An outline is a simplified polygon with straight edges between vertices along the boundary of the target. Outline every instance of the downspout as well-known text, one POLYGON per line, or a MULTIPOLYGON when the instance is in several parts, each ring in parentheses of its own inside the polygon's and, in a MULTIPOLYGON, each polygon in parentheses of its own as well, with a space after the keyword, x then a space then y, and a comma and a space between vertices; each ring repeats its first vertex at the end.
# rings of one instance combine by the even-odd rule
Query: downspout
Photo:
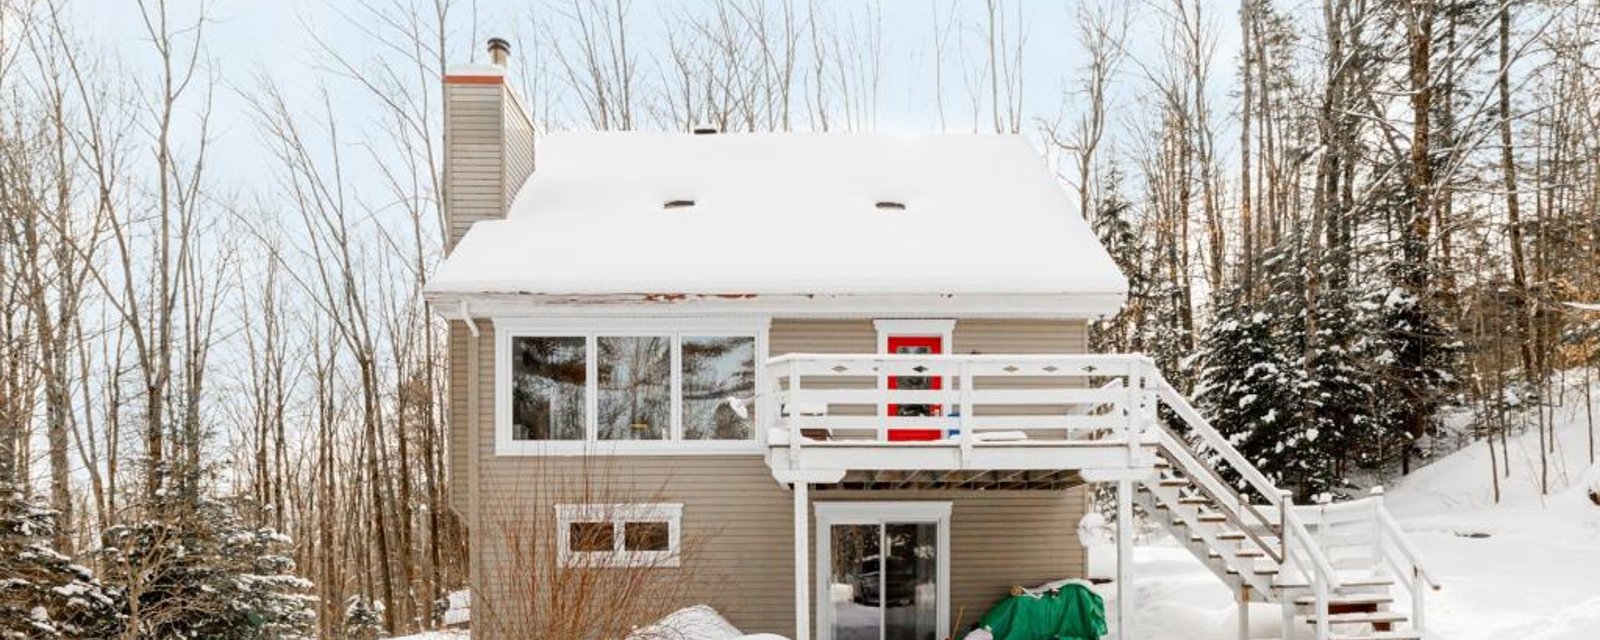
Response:
POLYGON ((481 454, 480 448, 481 420, 479 381, 480 375, 480 331, 470 314, 467 301, 463 299, 459 303, 460 320, 464 323, 471 336, 467 351, 467 403, 468 477, 469 502, 468 519, 469 568, 470 598, 478 601, 482 592, 481 583, 483 576, 482 558, 483 548, 480 542, 482 536, 481 519, 481 473, 479 465, 481 454))

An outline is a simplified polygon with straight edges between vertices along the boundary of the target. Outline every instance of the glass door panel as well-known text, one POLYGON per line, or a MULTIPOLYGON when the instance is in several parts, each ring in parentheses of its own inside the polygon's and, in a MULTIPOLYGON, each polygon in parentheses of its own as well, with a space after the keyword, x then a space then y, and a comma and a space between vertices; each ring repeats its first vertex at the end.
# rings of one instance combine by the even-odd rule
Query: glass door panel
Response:
POLYGON ((830 526, 831 556, 827 590, 833 640, 937 640, 939 586, 937 580, 938 523, 888 523, 835 525, 830 526))
POLYGON ((884 640, 937 640, 937 523, 891 523, 884 526, 883 557, 884 595, 883 600, 884 640))
POLYGON ((837 640, 880 640, 883 615, 881 604, 882 573, 880 559, 881 525, 875 524, 832 525, 830 534, 832 552, 828 594, 832 611, 832 639, 837 640))

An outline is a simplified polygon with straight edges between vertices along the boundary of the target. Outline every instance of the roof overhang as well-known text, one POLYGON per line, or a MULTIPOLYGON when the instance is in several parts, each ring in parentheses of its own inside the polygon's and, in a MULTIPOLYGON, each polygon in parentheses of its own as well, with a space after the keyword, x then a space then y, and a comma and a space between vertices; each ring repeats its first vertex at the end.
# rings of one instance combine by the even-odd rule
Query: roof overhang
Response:
POLYGON ((789 317, 872 317, 877 318, 941 316, 1097 319, 1117 314, 1126 300, 1122 292, 1030 294, 910 294, 882 295, 824 294, 713 294, 676 293, 586 295, 521 293, 470 293, 430 292, 423 294, 426 302, 445 313, 459 316, 463 307, 474 317, 552 316, 556 315, 655 316, 667 315, 746 314, 779 315, 789 317))

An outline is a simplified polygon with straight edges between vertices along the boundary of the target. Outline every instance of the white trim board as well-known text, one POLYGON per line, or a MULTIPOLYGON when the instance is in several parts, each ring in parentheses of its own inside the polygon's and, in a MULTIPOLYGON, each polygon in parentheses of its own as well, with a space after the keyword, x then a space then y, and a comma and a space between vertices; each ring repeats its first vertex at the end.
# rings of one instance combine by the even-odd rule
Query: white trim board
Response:
POLYGON ((424 292, 424 299, 436 309, 457 309, 462 302, 468 303, 473 314, 480 317, 525 316, 582 316, 600 314, 616 316, 655 317, 686 315, 766 315, 812 318, 845 317, 914 318, 936 316, 997 318, 1016 317, 1082 319, 1095 319, 1113 316, 1124 306, 1127 294, 1119 292, 1040 294, 802 295, 763 295, 757 296, 690 294, 669 296, 655 295, 594 295, 568 294, 424 292))
POLYGON ((846 524, 932 523, 937 525, 936 578, 938 585, 936 607, 938 639, 950 636, 950 528, 952 503, 941 501, 819 501, 812 503, 815 514, 815 576, 811 586, 816 596, 813 601, 817 640, 832 640, 831 600, 827 588, 832 557, 831 526, 846 524))

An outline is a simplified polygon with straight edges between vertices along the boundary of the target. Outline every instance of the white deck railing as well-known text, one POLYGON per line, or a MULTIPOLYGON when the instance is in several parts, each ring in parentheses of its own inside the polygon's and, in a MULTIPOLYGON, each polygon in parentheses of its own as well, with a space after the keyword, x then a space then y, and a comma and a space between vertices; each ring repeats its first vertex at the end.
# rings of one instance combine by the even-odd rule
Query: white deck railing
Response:
POLYGON ((1136 435, 1153 419, 1154 391, 1145 384, 1146 364, 1142 357, 1117 355, 920 355, 788 354, 771 359, 767 365, 772 411, 768 424, 776 428, 791 446, 828 442, 852 443, 931 440, 971 446, 1092 441, 1103 444, 1140 442, 1136 435))
POLYGON ((1378 497, 1337 505, 1297 505, 1223 436, 1165 379, 1149 358, 1138 355, 941 355, 787 354, 767 361, 769 413, 763 422, 774 432, 769 443, 798 450, 812 446, 873 444, 918 446, 914 439, 959 445, 965 453, 975 447, 1083 444, 1128 448, 1127 462, 1151 460, 1137 450, 1154 447, 1216 504, 1232 525, 1249 534, 1279 569, 1279 584, 1298 584, 1311 591, 1316 615, 1315 636, 1328 639, 1331 592, 1341 588, 1351 545, 1372 571, 1393 571, 1413 595, 1412 624, 1422 629, 1424 592, 1439 587, 1378 497), (1358 539, 1330 535, 1341 522, 1363 521, 1370 533, 1358 539), (1158 424, 1157 406, 1165 405, 1185 428, 1181 435, 1158 424), (1218 471, 1226 469, 1239 479, 1237 485, 1218 471))

